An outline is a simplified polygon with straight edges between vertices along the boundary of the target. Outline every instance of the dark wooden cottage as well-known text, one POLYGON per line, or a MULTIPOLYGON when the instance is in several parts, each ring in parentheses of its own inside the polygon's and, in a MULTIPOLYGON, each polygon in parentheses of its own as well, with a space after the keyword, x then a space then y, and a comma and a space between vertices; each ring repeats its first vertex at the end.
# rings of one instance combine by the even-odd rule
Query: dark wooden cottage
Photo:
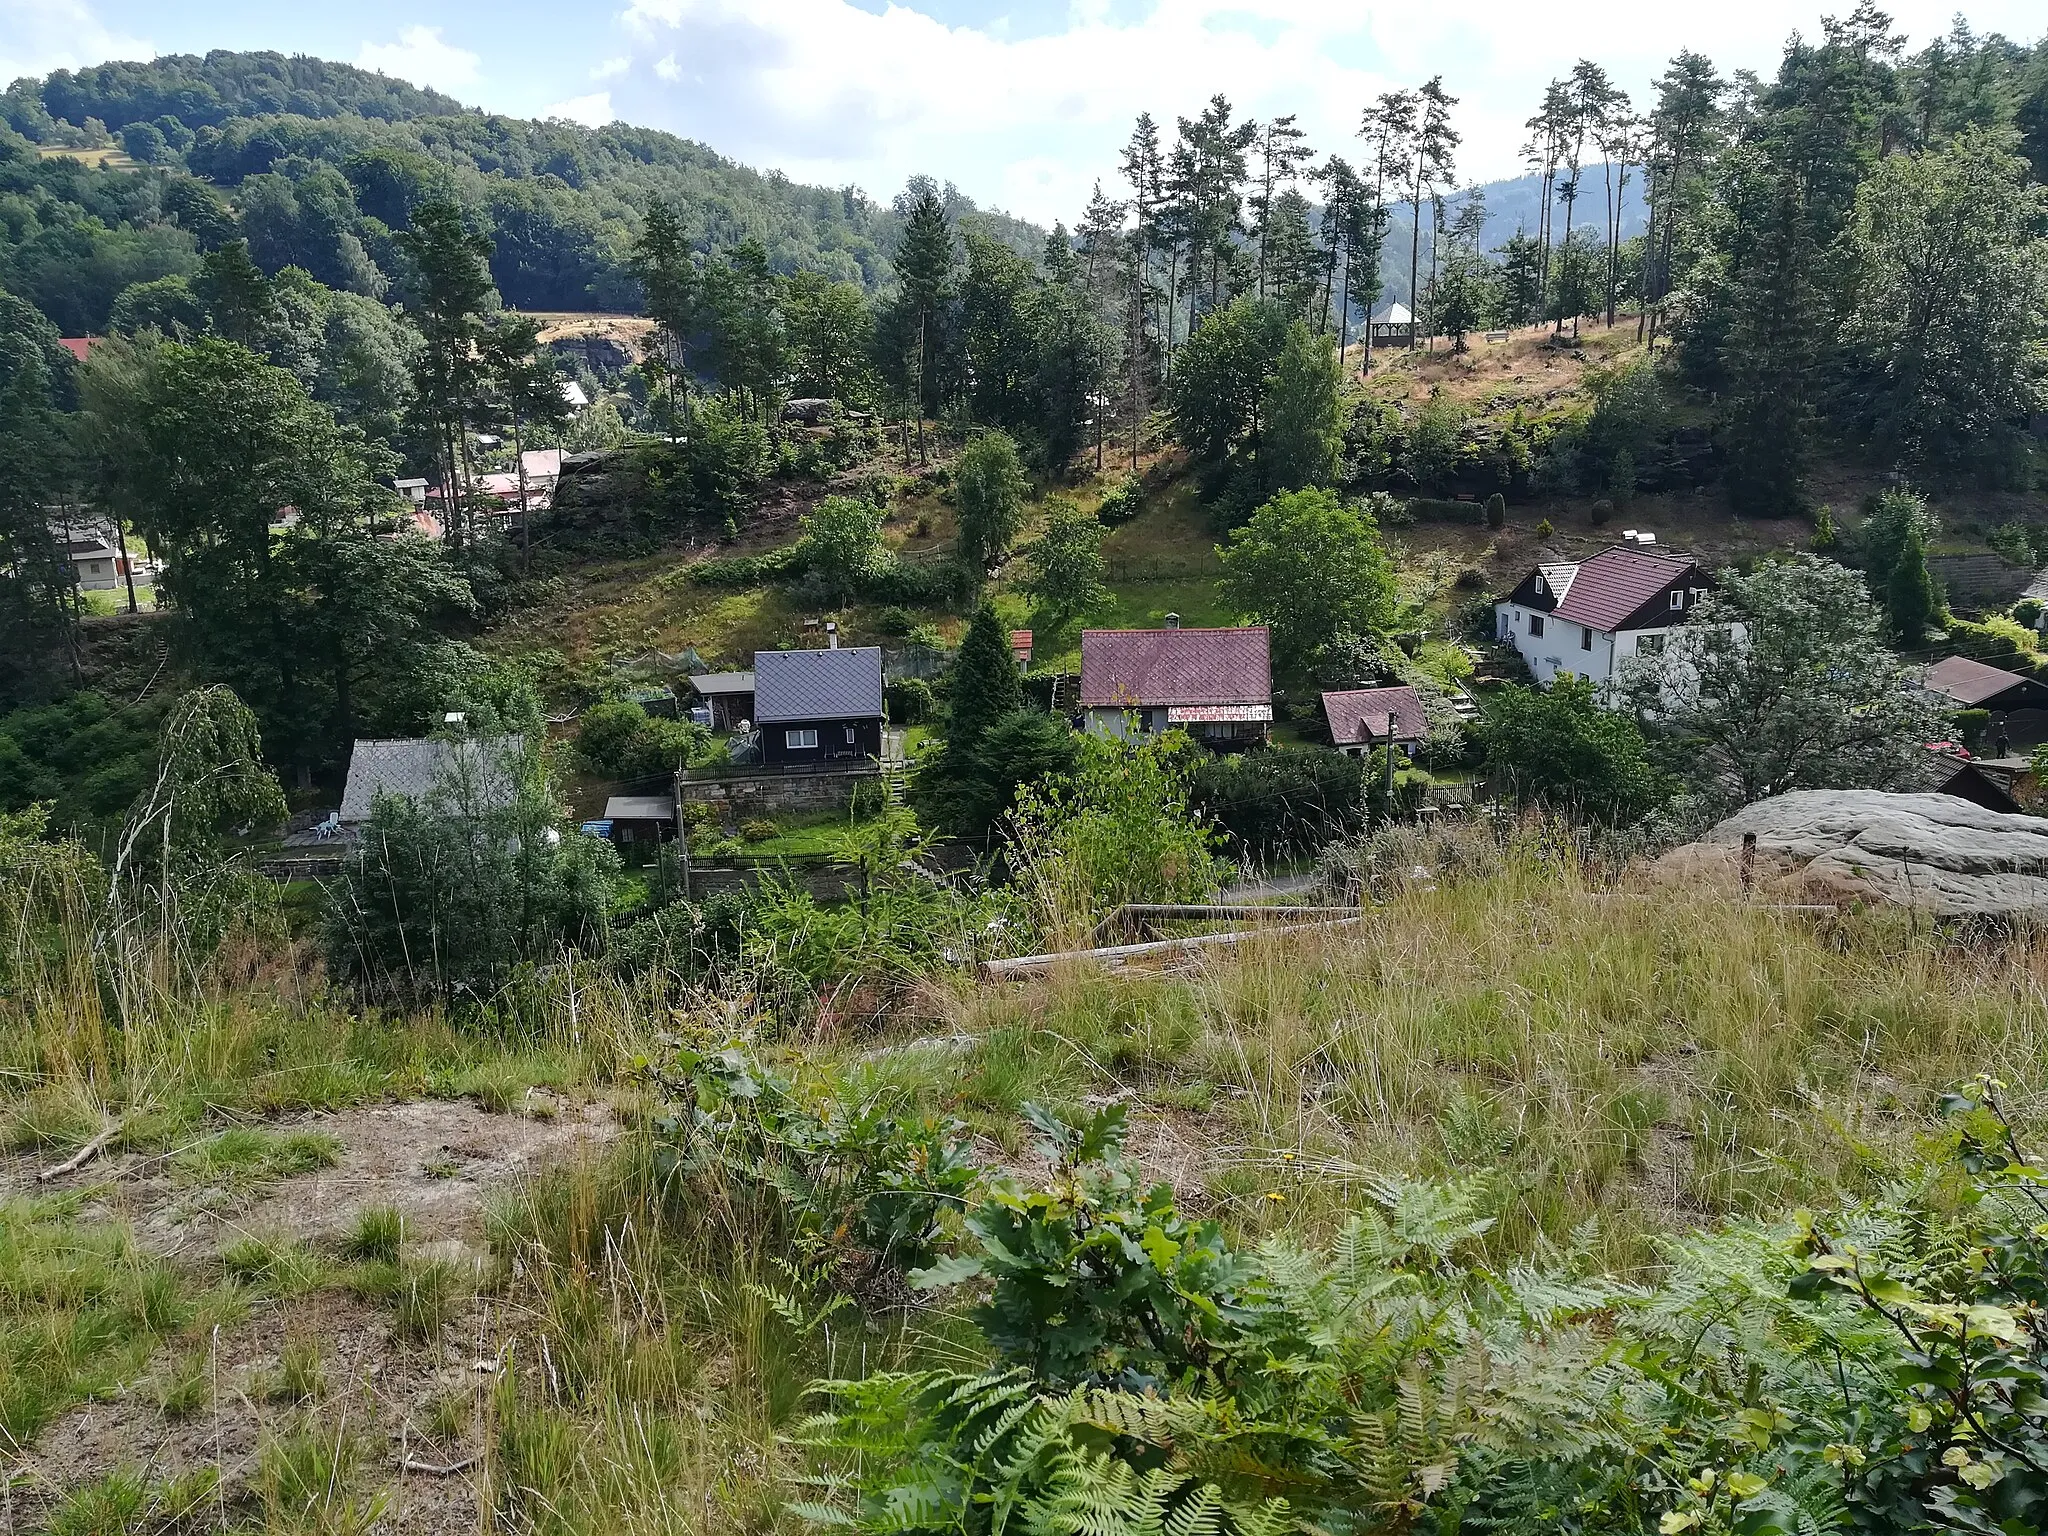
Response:
POLYGON ((754 705, 762 763, 773 768, 840 763, 848 766, 882 757, 883 673, 881 650, 876 647, 836 647, 820 650, 765 651, 756 653, 754 705))

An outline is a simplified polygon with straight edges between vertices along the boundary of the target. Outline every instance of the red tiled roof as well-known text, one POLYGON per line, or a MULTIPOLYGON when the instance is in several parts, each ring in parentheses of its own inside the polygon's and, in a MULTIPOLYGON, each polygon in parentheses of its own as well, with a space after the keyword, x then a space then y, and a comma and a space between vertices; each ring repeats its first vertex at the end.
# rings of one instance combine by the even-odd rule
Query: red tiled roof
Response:
POLYGON ((1598 630, 1612 631, 1651 598, 1696 565, 1689 557, 1641 548, 1617 547, 1602 551, 1579 565, 1566 596, 1554 610, 1556 618, 1598 630))
POLYGON ((58 339, 58 345, 64 348, 80 363, 86 361, 91 349, 102 342, 105 338, 97 337, 67 337, 58 339))
POLYGON ((1155 707, 1269 702, 1271 695, 1269 632, 1264 626, 1223 629, 1084 630, 1082 636, 1081 704, 1085 707, 1155 707))
POLYGON ((1010 646, 1013 651, 1028 651, 1032 648, 1033 634, 1030 629, 1018 629, 1010 632, 1010 646))
POLYGON ((1958 656, 1944 659, 1930 667, 1925 676, 1925 686, 1963 705, 1974 706, 2026 682, 2022 676, 1967 658, 1958 656))
POLYGON ((1329 692, 1320 695, 1335 745, 1359 745, 1374 739, 1385 741, 1387 718, 1392 717, 1397 741, 1421 740, 1429 733, 1426 714, 1419 692, 1409 685, 1329 692), (1369 733, 1364 727, 1368 719, 1373 727, 1369 733))

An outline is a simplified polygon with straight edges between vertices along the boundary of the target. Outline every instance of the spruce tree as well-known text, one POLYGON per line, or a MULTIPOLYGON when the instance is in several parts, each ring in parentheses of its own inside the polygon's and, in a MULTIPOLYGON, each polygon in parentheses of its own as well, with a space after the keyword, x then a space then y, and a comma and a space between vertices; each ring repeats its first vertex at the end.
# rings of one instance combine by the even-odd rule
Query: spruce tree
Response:
POLYGON ((970 622, 951 673, 946 755, 963 761, 975 751, 993 721, 1021 706, 1022 694, 1007 634, 992 604, 983 602, 970 622))
POLYGON ((1921 645, 1928 629, 1939 618, 1940 604, 1926 561, 1925 548, 1918 528, 1909 524, 1903 545, 1889 576, 1886 589, 1886 608, 1893 628, 1901 643, 1909 648, 1921 645))
POLYGON ((951 295, 955 262, 953 231, 939 193, 927 183, 907 210, 905 230, 895 263, 915 333, 910 337, 912 376, 910 383, 919 419, 920 456, 924 455, 923 418, 935 414, 934 391, 936 371, 934 365, 939 339, 937 320, 942 304, 951 295))

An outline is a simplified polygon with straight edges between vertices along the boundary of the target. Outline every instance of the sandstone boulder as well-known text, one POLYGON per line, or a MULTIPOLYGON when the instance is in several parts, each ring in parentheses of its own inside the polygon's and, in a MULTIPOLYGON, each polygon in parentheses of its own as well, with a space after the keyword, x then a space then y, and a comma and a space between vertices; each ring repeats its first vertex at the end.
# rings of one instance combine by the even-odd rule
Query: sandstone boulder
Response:
POLYGON ((1828 902, 1877 901, 1914 907, 1941 916, 2019 916, 2048 919, 2048 819, 1990 811, 1954 796, 1857 790, 1814 790, 1789 793, 1750 805, 1713 828, 1702 841, 1674 850, 1658 861, 1656 873, 1666 880, 1726 879, 1736 871, 1744 835, 1755 833, 1757 889, 1779 899, 1828 902))

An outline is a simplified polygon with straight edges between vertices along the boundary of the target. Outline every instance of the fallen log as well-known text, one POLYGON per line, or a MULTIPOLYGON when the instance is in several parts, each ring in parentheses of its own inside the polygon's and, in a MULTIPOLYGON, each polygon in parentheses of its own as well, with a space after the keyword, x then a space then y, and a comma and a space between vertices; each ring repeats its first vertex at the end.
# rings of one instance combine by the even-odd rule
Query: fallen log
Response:
POLYGON ((1363 920, 1350 908, 1353 915, 1332 921, 1297 923, 1268 928, 1241 930, 1231 932, 984 961, 978 967, 982 980, 997 980, 1031 974, 1071 961, 1096 961, 1113 970, 1134 960, 1172 953, 1190 953, 1207 947, 1226 947, 1262 937, 1353 926, 1363 920))
POLYGON ((1114 909, 1097 924, 1090 934, 1091 943, 1099 944, 1108 934, 1128 925, 1149 924, 1161 921, 1258 921, 1353 916, 1357 915, 1358 907, 1346 905, 1289 905, 1242 903, 1129 903, 1114 909))

